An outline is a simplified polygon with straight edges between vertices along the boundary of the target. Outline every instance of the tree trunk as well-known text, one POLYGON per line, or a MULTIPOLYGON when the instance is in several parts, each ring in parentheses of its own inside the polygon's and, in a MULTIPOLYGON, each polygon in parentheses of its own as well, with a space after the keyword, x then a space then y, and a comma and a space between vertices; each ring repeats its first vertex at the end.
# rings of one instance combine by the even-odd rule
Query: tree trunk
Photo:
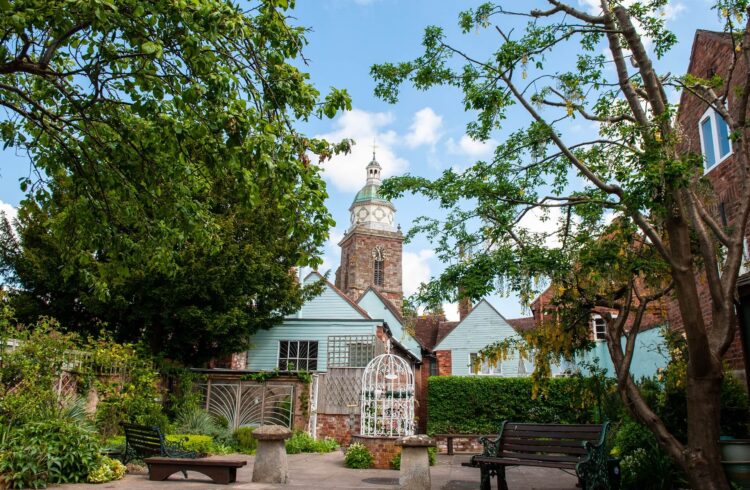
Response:
POLYGON ((688 446, 684 456, 685 461, 683 467, 693 489, 720 490, 726 490, 730 488, 721 464, 721 455, 718 442, 720 435, 720 397, 723 374, 721 363, 717 361, 713 365, 710 376, 698 377, 691 375, 689 368, 687 380, 688 446))

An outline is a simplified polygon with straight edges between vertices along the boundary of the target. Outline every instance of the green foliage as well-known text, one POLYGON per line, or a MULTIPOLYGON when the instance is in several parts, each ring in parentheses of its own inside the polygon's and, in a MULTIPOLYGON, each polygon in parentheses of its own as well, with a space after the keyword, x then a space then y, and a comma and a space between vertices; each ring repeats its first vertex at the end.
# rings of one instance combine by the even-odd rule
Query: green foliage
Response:
POLYGON ((325 453, 333 451, 338 447, 337 442, 331 438, 327 438, 319 440, 314 439, 307 433, 300 431, 296 431, 291 438, 286 441, 286 451, 288 454, 309 453, 325 453))
MULTIPOLYGON (((437 449, 431 446, 428 450, 428 456, 429 466, 435 466, 437 459, 437 449)), ((401 458, 401 452, 399 452, 391 459, 390 463, 391 467, 396 470, 400 470, 401 458)))
POLYGON ((255 450, 257 446, 257 442, 253 436, 253 432, 254 428, 250 426, 243 426, 236 429, 233 434, 234 445, 242 454, 254 454, 255 450))
POLYGON ((551 378, 538 396, 534 397, 534 381, 529 378, 474 377, 451 376, 447 377, 430 377, 428 385, 428 433, 497 433, 503 420, 521 422, 554 423, 591 423, 597 421, 596 397, 580 378, 551 378))
POLYGON ((640 424, 628 419, 623 422, 617 432, 612 454, 621 459, 622 489, 627 490, 667 490, 684 487, 684 476, 681 471, 659 446, 653 434, 646 428, 640 424))
POLYGON ((365 469, 370 468, 373 462, 373 457, 367 447, 359 443, 354 443, 349 446, 345 454, 344 463, 347 468, 354 469, 365 469))
POLYGON ((87 483, 105 483, 110 481, 119 480, 123 478, 126 472, 126 467, 118 460, 104 456, 101 460, 98 466, 90 472, 87 478, 87 483))
POLYGON ((196 388, 198 383, 205 380, 205 376, 185 368, 170 366, 162 366, 161 373, 167 377, 171 383, 168 399, 169 404, 168 408, 170 416, 175 417, 182 413, 189 412, 201 408, 202 399, 200 390, 196 388))
POLYGON ((49 483, 68 483, 85 482, 90 472, 96 468, 100 459, 99 452, 100 448, 94 433, 86 429, 62 419, 54 419, 45 421, 27 423, 11 432, 6 439, 0 452, 0 471, 10 488, 37 488, 44 487, 49 483))
POLYGON ((232 444, 233 438, 231 431, 227 427, 227 425, 201 408, 196 408, 179 413, 175 423, 176 430, 181 433, 188 434, 206 435, 211 437, 218 443, 226 445, 232 444))
POLYGON ((22 322, 49 314, 73 330, 94 334, 104 327, 122 341, 148 340, 151 351, 193 363, 245 349, 254 330, 272 327, 316 290, 296 283, 291 267, 320 264, 320 252, 333 221, 324 204, 327 197, 320 163, 351 146, 350 140, 334 144, 295 131, 296 122, 331 116, 352 106, 347 92, 336 88, 323 97, 296 63, 306 42, 304 28, 291 25, 290 2, 261 1, 245 10, 226 0, 157 3, 141 0, 68 4, 65 0, 21 0, 12 4, 13 15, 0 15, 0 29, 10 34, 0 41, 0 102, 9 112, 0 122, 0 142, 28 153, 44 181, 22 180, 21 187, 28 194, 19 210, 18 236, 13 236, 8 223, 0 225, 0 266, 17 289, 11 294, 22 322))
POLYGON ((18 426, 35 421, 44 420, 55 416, 63 405, 54 389, 65 358, 65 353, 76 346, 76 336, 60 333, 58 324, 54 320, 42 319, 39 323, 27 329, 7 326, 0 332, 0 348, 2 348, 2 363, 0 363, 0 420, 9 425, 18 426), (18 345, 12 349, 7 348, 9 342, 18 341, 18 345))

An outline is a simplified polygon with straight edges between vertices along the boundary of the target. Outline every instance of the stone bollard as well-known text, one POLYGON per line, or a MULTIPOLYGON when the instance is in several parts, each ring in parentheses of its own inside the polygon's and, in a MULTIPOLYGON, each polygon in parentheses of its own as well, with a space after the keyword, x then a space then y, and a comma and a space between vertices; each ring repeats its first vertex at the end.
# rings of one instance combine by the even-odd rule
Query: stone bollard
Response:
POLYGON ((399 485, 399 489, 410 490, 429 490, 431 487, 428 447, 436 447, 436 441, 426 435, 413 435, 400 438, 395 444, 402 447, 400 468, 399 485))
POLYGON ((287 456, 285 446, 285 440, 291 436, 291 431, 286 427, 270 425, 263 425, 254 430, 252 435, 258 442, 253 470, 252 481, 266 483, 279 483, 286 484, 288 477, 288 471, 287 456))

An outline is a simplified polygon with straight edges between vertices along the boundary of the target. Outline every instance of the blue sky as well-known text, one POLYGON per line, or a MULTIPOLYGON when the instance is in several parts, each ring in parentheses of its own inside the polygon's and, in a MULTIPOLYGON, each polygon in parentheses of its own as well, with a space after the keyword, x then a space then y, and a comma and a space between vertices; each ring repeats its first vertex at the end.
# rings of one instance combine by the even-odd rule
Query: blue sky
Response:
MULTIPOLYGON (((419 55, 421 38, 425 25, 439 25, 445 28, 451 40, 481 57, 497 45, 497 34, 491 29, 462 36, 457 27, 457 12, 482 2, 438 0, 297 0, 293 23, 310 27, 309 45, 305 50, 312 81, 324 94, 330 86, 347 89, 353 99, 353 110, 332 120, 310 122, 303 127, 307 133, 333 139, 354 138, 357 142, 351 155, 336 158, 323 166, 330 196, 328 206, 337 222, 325 251, 324 271, 330 268, 333 274, 340 258, 337 243, 349 222, 348 209, 354 194, 365 182, 365 166, 371 157, 373 141, 377 147, 377 156, 386 176, 407 173, 434 178, 443 170, 451 167, 464 168, 477 159, 489 157, 493 148, 492 141, 485 143, 473 141, 465 135, 465 125, 472 115, 464 112, 460 93, 449 88, 420 92, 404 87, 399 105, 390 105, 373 97, 374 84, 369 75, 370 66, 376 63, 402 61, 419 55)), ((665 14, 671 28, 678 35, 679 43, 658 66, 660 70, 682 75, 686 70, 695 29, 719 29, 718 20, 709 0, 672 0, 665 14)), ((421 236, 404 247, 404 287, 406 293, 413 293, 419 283, 439 273, 443 266, 434 256, 430 244, 421 236)), ((0 209, 9 210, 23 199, 17 180, 29 174, 30 168, 25 156, 6 150, 0 154, 0 209)), ((436 207, 417 197, 406 197, 396 201, 397 220, 405 231, 419 215, 440 213, 436 207)), ((507 319, 524 315, 518 298, 496 296, 489 299, 507 319)), ((575 122, 566 128, 570 139, 580 138, 596 130, 593 125, 575 122)), ((503 4, 512 8, 543 7, 547 2, 507 0, 503 4)), ((509 130, 528 120, 523 113, 513 112, 508 124, 509 130)), ((595 0, 568 0, 587 10, 595 0)), ((503 28, 521 30, 523 24, 506 24, 503 28)), ((507 130, 493 135, 493 140, 500 141, 507 130)), ((445 309, 449 316, 455 314, 450 306, 445 309)))

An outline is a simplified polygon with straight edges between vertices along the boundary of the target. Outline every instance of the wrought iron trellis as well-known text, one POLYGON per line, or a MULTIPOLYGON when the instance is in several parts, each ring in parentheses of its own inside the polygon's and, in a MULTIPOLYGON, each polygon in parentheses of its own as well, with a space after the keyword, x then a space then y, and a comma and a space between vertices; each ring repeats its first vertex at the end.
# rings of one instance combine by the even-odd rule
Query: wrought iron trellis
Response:
POLYGON ((414 431, 414 377, 413 372, 406 360, 389 352, 389 346, 386 346, 386 353, 375 357, 365 368, 362 378, 361 419, 361 435, 380 436, 399 436, 412 435, 414 431))
POLYGON ((204 407, 209 413, 225 419, 232 430, 242 426, 279 425, 291 428, 293 423, 294 405, 294 384, 272 384, 253 381, 225 380, 217 381, 209 379, 202 387, 204 395, 204 407))

